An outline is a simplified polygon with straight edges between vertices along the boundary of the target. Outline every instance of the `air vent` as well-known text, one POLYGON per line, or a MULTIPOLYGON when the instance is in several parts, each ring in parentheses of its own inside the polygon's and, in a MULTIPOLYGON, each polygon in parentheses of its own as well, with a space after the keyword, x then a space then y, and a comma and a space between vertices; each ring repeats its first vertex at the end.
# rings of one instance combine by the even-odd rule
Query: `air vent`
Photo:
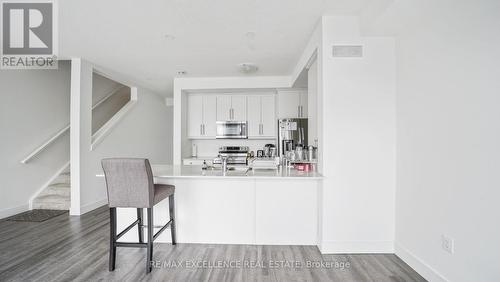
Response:
POLYGON ((362 57, 363 55, 363 46, 359 45, 334 45, 332 49, 332 51, 333 57, 342 58, 351 58, 362 57))

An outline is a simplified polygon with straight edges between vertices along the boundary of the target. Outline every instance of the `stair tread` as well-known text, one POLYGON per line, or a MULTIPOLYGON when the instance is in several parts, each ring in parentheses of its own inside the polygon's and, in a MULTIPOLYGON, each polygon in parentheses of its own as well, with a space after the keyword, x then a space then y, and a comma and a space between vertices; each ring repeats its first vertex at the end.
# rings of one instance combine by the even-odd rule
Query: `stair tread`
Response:
POLYGON ((61 201, 62 200, 70 200, 70 198, 69 196, 54 194, 51 194, 47 195, 42 195, 34 199, 34 201, 38 201, 53 200, 61 201))
POLYGON ((46 187, 48 188, 52 187, 59 188, 65 188, 70 189, 71 185, 68 183, 57 183, 55 184, 51 184, 48 186, 46 187))

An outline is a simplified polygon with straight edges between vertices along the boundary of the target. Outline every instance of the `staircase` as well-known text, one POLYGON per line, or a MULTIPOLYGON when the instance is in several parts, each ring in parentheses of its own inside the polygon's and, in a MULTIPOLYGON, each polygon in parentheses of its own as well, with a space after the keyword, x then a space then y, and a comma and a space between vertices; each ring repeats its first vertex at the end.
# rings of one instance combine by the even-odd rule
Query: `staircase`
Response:
POLYGON ((33 201, 32 205, 32 209, 39 209, 62 210, 69 210, 70 206, 70 189, 71 185, 70 176, 70 171, 69 166, 41 192, 37 195, 33 201))

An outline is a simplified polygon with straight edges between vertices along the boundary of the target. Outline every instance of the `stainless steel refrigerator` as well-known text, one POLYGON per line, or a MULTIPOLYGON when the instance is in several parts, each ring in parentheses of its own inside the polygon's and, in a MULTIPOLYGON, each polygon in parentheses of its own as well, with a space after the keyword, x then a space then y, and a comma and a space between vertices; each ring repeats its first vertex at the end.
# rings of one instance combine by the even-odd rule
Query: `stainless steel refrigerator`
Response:
POLYGON ((278 119, 278 148, 279 156, 285 155, 287 151, 295 150, 297 145, 301 145, 305 148, 309 145, 307 144, 308 136, 308 118, 288 118, 284 119, 278 119))

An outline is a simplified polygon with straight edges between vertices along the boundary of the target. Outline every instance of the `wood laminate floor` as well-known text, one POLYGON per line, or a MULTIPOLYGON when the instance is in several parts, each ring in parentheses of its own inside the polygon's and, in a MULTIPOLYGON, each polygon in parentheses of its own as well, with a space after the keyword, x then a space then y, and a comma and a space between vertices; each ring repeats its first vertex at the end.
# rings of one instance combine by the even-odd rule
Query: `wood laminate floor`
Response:
POLYGON ((148 276, 145 272, 145 249, 127 248, 118 248, 116 268, 115 272, 108 272, 109 217, 107 208, 103 207, 79 217, 71 217, 65 214, 40 223, 0 221, 0 281, 218 281, 403 281, 425 281, 422 277, 396 256, 392 254, 352 255, 321 255, 316 246, 279 246, 180 244, 174 246, 167 244, 154 244, 154 259, 158 264, 148 276))

